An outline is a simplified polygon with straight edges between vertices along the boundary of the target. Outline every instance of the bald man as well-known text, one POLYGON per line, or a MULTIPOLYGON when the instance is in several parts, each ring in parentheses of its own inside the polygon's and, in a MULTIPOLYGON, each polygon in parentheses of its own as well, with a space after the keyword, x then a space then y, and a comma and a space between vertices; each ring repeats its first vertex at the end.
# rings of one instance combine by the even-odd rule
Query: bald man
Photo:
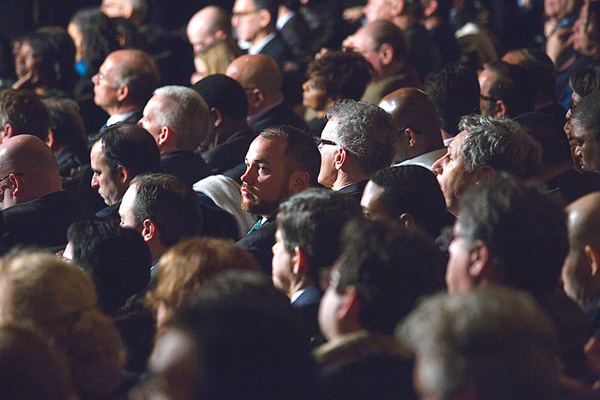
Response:
POLYGON ((203 8, 195 14, 192 17, 188 23, 186 31, 188 40, 193 47, 194 53, 197 53, 207 46, 218 40, 230 40, 232 44, 238 46, 231 40, 232 34, 231 19, 228 13, 223 9, 217 6, 208 6, 203 8))
POLYGON ((259 133, 266 128, 282 125, 290 125, 300 129, 306 130, 306 124, 284 101, 284 96, 282 90, 282 74, 274 60, 270 57, 262 54, 244 55, 235 59, 227 68, 226 75, 238 81, 245 91, 248 101, 248 124, 255 132, 259 133))
POLYGON ((17 245, 56 249, 66 245, 67 241, 66 235, 69 225, 79 217, 79 206, 70 193, 63 191, 57 163, 51 150, 42 140, 30 135, 19 135, 7 139, 0 144, 0 188, 2 192, 0 203, 0 255, 17 245))
POLYGON ((159 73, 155 62, 148 54, 140 50, 129 49, 112 52, 108 55, 101 66, 98 73, 91 78, 94 85, 94 102, 110 116, 101 130, 120 122, 127 123, 137 123, 142 116, 143 108, 152 95, 153 91, 157 88, 159 81, 159 73))
POLYGON ((384 97, 378 105, 392 115, 393 120, 397 130, 398 139, 396 143, 396 154, 393 162, 398 165, 417 165, 425 167, 431 170, 434 162, 445 154, 446 150, 443 144, 440 121, 434 104, 424 91, 414 88, 401 88, 384 97))

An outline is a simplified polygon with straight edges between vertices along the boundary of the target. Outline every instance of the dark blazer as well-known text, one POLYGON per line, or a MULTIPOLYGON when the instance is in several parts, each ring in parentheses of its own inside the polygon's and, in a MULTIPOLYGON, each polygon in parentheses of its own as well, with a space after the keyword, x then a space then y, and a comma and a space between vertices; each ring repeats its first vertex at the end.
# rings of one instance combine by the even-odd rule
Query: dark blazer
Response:
POLYGON ((269 56, 273 58, 279 67, 282 72, 287 70, 296 66, 292 52, 288 46, 283 40, 278 32, 275 37, 264 46, 259 52, 259 54, 264 54, 269 56))
POLYGON ((325 341, 320 331, 318 320, 319 305, 322 297, 322 293, 317 284, 307 288, 292 304, 297 310, 300 318, 301 324, 306 336, 308 337, 310 346, 314 348, 320 345, 325 341))
POLYGON ((346 186, 338 190, 341 193, 345 193, 351 196, 356 199, 360 202, 362 195, 363 192, 365 187, 368 182, 368 180, 363 180, 346 186))
POLYGON ((254 124, 251 128, 254 132, 259 133, 263 130, 270 127, 284 125, 289 125, 307 131, 307 126, 305 121, 293 111, 291 107, 285 103, 282 103, 270 110, 257 121, 254 124))
POLYGON ((99 218, 104 219, 112 223, 116 223, 118 225, 120 222, 120 217, 118 211, 121 203, 120 201, 112 205, 106 207, 98 211, 95 215, 99 218))
POLYGON ((191 186, 198 181, 210 175, 211 175, 211 170, 200 154, 190 151, 175 151, 161 156, 160 172, 175 175, 187 184, 191 186))
POLYGON ((277 227, 275 215, 267 219, 267 221, 259 228, 237 241, 237 245, 251 253, 257 261, 259 265, 268 276, 271 276, 272 272, 272 247, 275 243, 275 234, 277 227))
POLYGON ((244 163, 245 156, 252 141, 258 136, 252 129, 248 128, 236 133, 222 143, 213 148, 202 153, 202 156, 210 168, 213 174, 221 174, 239 165, 244 163))
POLYGON ((311 57, 312 38, 312 34, 306 21, 300 13, 295 13, 279 31, 282 38, 286 44, 287 44, 296 60, 302 60, 311 57))
POLYGON ((78 202, 71 192, 60 191, 45 195, 33 200, 10 207, 0 212, 0 253, 5 253, 15 245, 34 246, 45 248, 58 248, 67 245, 67 231, 71 223, 79 219, 81 215, 78 202))
MULTIPOLYGON (((140 110, 136 112, 124 120, 119 123, 123 124, 137 124, 140 119, 142 118, 143 114, 143 109, 140 109, 140 110)), ((105 124, 100 129, 101 132, 107 128, 109 126, 106 126, 106 121, 105 124)))

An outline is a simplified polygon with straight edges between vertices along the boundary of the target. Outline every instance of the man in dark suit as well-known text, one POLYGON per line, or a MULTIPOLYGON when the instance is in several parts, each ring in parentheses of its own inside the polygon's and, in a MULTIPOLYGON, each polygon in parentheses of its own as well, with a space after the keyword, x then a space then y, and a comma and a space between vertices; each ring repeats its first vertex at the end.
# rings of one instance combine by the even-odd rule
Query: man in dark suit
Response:
POLYGON ((232 25, 235 27, 239 40, 249 42, 248 54, 252 55, 259 54, 263 54, 272 57, 280 68, 285 71, 296 68, 291 50, 279 35, 277 31, 276 24, 278 13, 278 2, 275 0, 236 0, 233 8, 232 25))
POLYGON ((98 189, 98 192, 108 206, 97 213, 98 217, 111 219, 118 222, 118 210, 121 200, 131 181, 136 175, 146 172, 156 172, 160 164, 160 155, 158 147, 150 134, 142 128, 134 124, 118 124, 110 127, 98 134, 94 140, 90 155, 91 167, 93 174, 91 181, 91 186, 98 189))
POLYGON ((283 126, 264 130, 251 144, 246 157, 246 170, 242 178, 243 183, 241 189, 242 199, 241 206, 243 210, 261 217, 245 237, 239 240, 237 244, 254 255, 260 265, 267 274, 271 273, 273 255, 271 249, 275 242, 276 220, 277 212, 280 202, 294 194, 316 185, 319 168, 319 154, 313 139, 308 134, 289 126, 283 126))
POLYGON ((211 174, 210 169, 200 154, 196 152, 209 133, 211 121, 210 110, 199 94, 191 88, 180 86, 165 86, 156 90, 144 109, 142 118, 138 123, 151 134, 158 146, 161 156, 161 171, 178 177, 189 186, 211 174))
POLYGON ((359 203, 349 196, 326 189, 306 189, 280 204, 277 221, 276 242, 273 246, 272 274, 273 284, 290 298, 291 302, 298 310, 313 345, 323 343, 318 324, 318 310, 322 294, 319 285, 320 276, 328 267, 332 265, 341 252, 340 234, 343 228, 350 219, 360 217, 362 213, 359 203))
POLYGON ((391 116, 381 108, 366 102, 358 102, 351 100, 342 100, 328 110, 327 115, 328 121, 318 141, 322 159, 318 182, 325 186, 351 195, 360 201, 366 183, 375 172, 383 168, 390 166, 395 154, 396 133, 391 116))
POLYGON ((93 76, 92 80, 94 84, 94 102, 110 115, 102 130, 109 126, 120 122, 131 123, 137 123, 142 116, 142 109, 159 83, 159 72, 154 60, 146 53, 139 50, 128 49, 113 52, 106 57, 97 74, 93 76))
POLYGON ((31 135, 19 135, 6 139, 0 146, 0 182, 2 193, 0 220, 0 253, 4 253, 17 245, 31 245, 46 248, 57 248, 66 245, 68 226, 80 216, 77 202, 69 192, 63 191, 58 168, 53 153, 43 141, 31 135))
POLYGON ((303 119, 296 114, 291 107, 284 103, 284 95, 282 91, 282 73, 272 58, 262 54, 255 55, 244 55, 234 60, 227 68, 226 75, 238 81, 245 91, 248 101, 248 123, 255 132, 260 132, 265 128, 282 125, 290 125, 300 129, 306 129, 306 124, 303 119))

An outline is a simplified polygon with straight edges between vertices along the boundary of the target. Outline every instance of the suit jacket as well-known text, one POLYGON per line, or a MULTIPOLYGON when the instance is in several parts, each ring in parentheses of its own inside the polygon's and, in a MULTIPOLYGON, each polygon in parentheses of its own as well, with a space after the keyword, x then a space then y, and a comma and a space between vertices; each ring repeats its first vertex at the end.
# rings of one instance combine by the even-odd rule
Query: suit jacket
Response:
POLYGON ((418 23, 404 31, 409 46, 409 54, 408 63, 416 69, 422 79, 424 79, 426 75, 440 67, 442 64, 442 58, 438 47, 433 38, 423 25, 418 23))
POLYGON ((338 190, 338 192, 347 194, 358 200, 360 202, 362 195, 363 192, 365 187, 368 182, 368 180, 364 180, 362 181, 356 182, 348 185, 338 190))
POLYGON ((95 213, 96 217, 107 220, 107 221, 118 224, 120 223, 120 217, 118 211, 121 203, 120 201, 112 205, 106 207, 95 213))
POLYGON ((279 31, 282 38, 286 44, 287 44, 296 60, 302 60, 311 57, 312 36, 308 24, 300 13, 295 13, 279 31))
POLYGON ((10 207, 0 212, 0 253, 5 253, 15 245, 34 246, 45 248, 58 248, 67 245, 67 231, 71 223, 79 219, 81 215, 78 202, 71 192, 60 191, 45 195, 33 200, 10 207))
MULTIPOLYGON (((136 124, 142 118, 143 114, 143 109, 140 109, 140 110, 121 121, 118 123, 136 124)), ((106 125, 106 122, 105 125, 100 128, 101 132, 107 128, 113 125, 106 125)))
POLYGON ((317 284, 307 288, 292 304, 297 310, 300 318, 301 324, 305 334, 309 339, 309 343, 312 348, 321 345, 325 341, 320 331, 318 320, 319 305, 322 297, 322 293, 317 284))
POLYGON ((260 266, 267 275, 267 276, 271 276, 272 272, 272 247, 275 243, 275 233, 277 228, 276 214, 271 217, 259 228, 248 234, 237 242, 237 245, 251 253, 255 258, 260 266))
POLYGON ((281 103, 266 113, 257 121, 251 127, 254 132, 259 133, 263 130, 270 127, 284 125, 290 125, 299 129, 306 131, 307 127, 306 122, 301 117, 296 114, 290 106, 285 103, 281 103))
POLYGON ((283 40, 278 32, 275 37, 266 44, 259 52, 259 54, 264 54, 269 56, 273 58, 279 67, 282 72, 292 69, 297 67, 292 52, 288 46, 283 40))
POLYGON ((421 82, 418 74, 415 69, 408 65, 406 65, 402 70, 379 81, 370 83, 367 87, 361 99, 362 100, 377 105, 382 98, 398 89, 406 87, 412 87, 421 88, 421 82))
POLYGON ((203 152, 202 156, 210 168, 213 174, 221 174, 230 169, 244 163, 245 156, 252 141, 256 138, 257 134, 252 129, 248 128, 236 133, 229 138, 224 142, 207 151, 203 152))
POLYGON ((190 151, 175 151, 161 156, 160 170, 164 173, 174 175, 190 186, 211 174, 210 168, 206 163, 200 154, 190 151))

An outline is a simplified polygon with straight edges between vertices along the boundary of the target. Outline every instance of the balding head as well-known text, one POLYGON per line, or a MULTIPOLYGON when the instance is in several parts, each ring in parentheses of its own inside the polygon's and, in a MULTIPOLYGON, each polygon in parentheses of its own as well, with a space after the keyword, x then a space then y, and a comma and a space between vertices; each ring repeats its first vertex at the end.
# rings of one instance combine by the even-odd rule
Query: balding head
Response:
POLYGON ((397 153, 395 162, 403 161, 408 158, 412 158, 422 154, 439 149, 443 147, 440 121, 434 104, 424 91, 414 88, 401 88, 387 95, 380 101, 379 106, 392 115, 399 137, 397 153))
POLYGON ((569 237, 569 253, 565 260, 562 271, 562 277, 565 292, 574 300, 583 305, 600 293, 600 231, 598 227, 600 223, 600 192, 594 192, 583 197, 570 204, 566 209, 568 216, 567 221, 569 237))
POLYGON ((281 89, 282 81, 282 75, 276 63, 271 57, 261 54, 254 55, 244 55, 235 59, 227 68, 226 75, 234 79, 239 82, 246 92, 249 104, 249 115, 252 116, 266 107, 284 98, 281 89))
POLYGON ((0 207, 2 209, 35 199, 46 194, 62 190, 62 186, 58 168, 55 158, 50 148, 41 140, 31 135, 19 135, 7 139, 0 144, 0 178, 7 177, 0 182, 0 186, 4 195, 0 207))
POLYGON ((217 6, 207 6, 196 13, 189 21, 186 32, 189 41, 193 48, 195 53, 197 53, 207 46, 217 40, 224 40, 231 37, 231 19, 227 12, 223 9, 217 6))

